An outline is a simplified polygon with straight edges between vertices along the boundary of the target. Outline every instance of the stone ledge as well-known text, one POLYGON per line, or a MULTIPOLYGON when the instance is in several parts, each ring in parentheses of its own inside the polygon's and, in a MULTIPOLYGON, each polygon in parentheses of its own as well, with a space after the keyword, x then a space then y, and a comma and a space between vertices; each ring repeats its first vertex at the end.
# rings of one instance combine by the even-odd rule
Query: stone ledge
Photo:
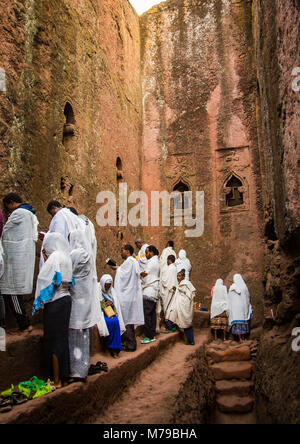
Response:
POLYGON ((109 373, 103 373, 88 377, 87 383, 77 383, 71 385, 38 399, 30 401, 23 405, 14 407, 12 411, 8 413, 0 415, 0 424, 48 424, 71 423, 81 423, 94 416, 100 414, 106 407, 117 399, 125 388, 129 385, 138 374, 155 360, 164 350, 178 341, 181 337, 180 333, 173 333, 159 338, 155 343, 144 346, 138 343, 138 348, 136 352, 130 353, 123 353, 119 360, 114 360, 110 356, 96 355, 93 358, 93 363, 103 359, 108 363, 109 373))

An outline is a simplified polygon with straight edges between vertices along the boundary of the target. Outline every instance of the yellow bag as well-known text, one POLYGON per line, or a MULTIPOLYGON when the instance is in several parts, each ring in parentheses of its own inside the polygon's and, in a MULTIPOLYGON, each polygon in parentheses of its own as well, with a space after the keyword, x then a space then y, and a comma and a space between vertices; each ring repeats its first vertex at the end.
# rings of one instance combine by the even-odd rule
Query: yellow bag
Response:
POLYGON ((116 314, 112 306, 108 305, 107 305, 105 301, 102 301, 101 303, 101 307, 103 311, 108 318, 113 318, 116 314))

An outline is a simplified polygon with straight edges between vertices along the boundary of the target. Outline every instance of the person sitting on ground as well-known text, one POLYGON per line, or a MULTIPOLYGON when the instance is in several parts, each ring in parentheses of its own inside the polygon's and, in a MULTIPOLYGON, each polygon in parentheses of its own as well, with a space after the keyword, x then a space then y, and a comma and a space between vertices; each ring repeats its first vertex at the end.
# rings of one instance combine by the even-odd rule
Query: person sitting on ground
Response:
POLYGON ((250 300, 250 294, 246 284, 240 274, 235 274, 233 280, 234 282, 231 286, 229 292, 229 326, 233 335, 238 337, 239 340, 245 339, 245 338, 250 332, 250 322, 253 315, 253 311, 250 300))
POLYGON ((44 335, 44 342, 45 368, 48 378, 54 381, 56 388, 60 388, 66 384, 69 378, 70 372, 69 333, 69 327, 71 312, 71 303, 70 286, 75 285, 72 269, 72 261, 70 256, 68 243, 60 233, 47 233, 44 239, 43 248, 44 263, 38 275, 36 290, 36 295, 33 307, 33 314, 36 314, 38 310, 43 309, 44 335))
MULTIPOLYGON (((176 287, 178 282, 177 277, 177 269, 175 264, 175 260, 176 260, 174 255, 170 255, 167 259, 168 268, 167 266, 167 272, 163 274, 160 278, 161 288, 161 293, 160 293, 162 304, 164 315, 164 319, 166 315, 166 310, 173 295, 173 287, 176 287)), ((167 333, 170 331, 166 329, 162 329, 161 332, 163 333, 167 333)))
POLYGON ((211 318, 210 324, 215 336, 215 341, 217 338, 217 331, 222 329, 224 337, 224 342, 226 339, 226 334, 229 330, 228 321, 228 309, 229 311, 228 296, 227 289, 225 285, 223 285, 223 279, 218 279, 215 285, 212 290, 211 318))
POLYGON ((178 327, 183 329, 186 337, 186 345, 195 345, 194 338, 193 322, 194 310, 194 301, 196 290, 190 281, 185 279, 185 270, 183 269, 177 274, 178 285, 173 287, 173 295, 166 310, 167 329, 172 331, 174 328, 178 327))
POLYGON ((121 336, 126 330, 123 319, 120 305, 119 300, 115 291, 113 287, 113 278, 108 273, 102 276, 100 283, 100 301, 105 304, 105 308, 103 305, 104 315, 105 321, 109 331, 109 336, 105 337, 104 340, 105 344, 108 348, 112 357, 116 359, 119 358, 119 354, 122 349, 121 340, 121 336), (107 307, 111 307, 111 314, 105 313, 107 307))
POLYGON ((30 204, 24 204, 22 198, 17 194, 11 193, 4 197, 3 202, 4 208, 10 215, 3 229, 2 240, 3 252, 4 272, 0 284, 0 290, 2 295, 4 295, 16 319, 21 333, 31 333, 32 327, 24 305, 23 296, 32 294, 33 289, 33 284, 36 254, 36 243, 38 239, 38 232, 37 228, 39 223, 35 214, 36 213, 30 204))
POLYGON ((180 250, 179 253, 178 258, 175 263, 177 268, 177 272, 180 272, 183 268, 185 271, 185 278, 186 280, 190 280, 190 274, 192 267, 190 261, 187 257, 187 254, 185 250, 180 250))
POLYGON ((156 324, 157 320, 156 315, 156 307, 159 296, 159 286, 160 266, 158 257, 159 253, 155 246, 151 245, 146 248, 146 256, 148 261, 145 270, 141 273, 142 281, 142 285, 143 303, 145 323, 143 330, 144 330, 145 338, 140 342, 143 344, 147 344, 155 341, 156 329, 156 324))
POLYGON ((130 243, 121 248, 121 256, 124 260, 123 264, 119 266, 112 266, 111 269, 116 270, 115 283, 115 288, 117 296, 120 302, 121 310, 126 330, 122 336, 122 350, 132 352, 136 350, 137 346, 135 334, 135 327, 144 325, 143 301, 140 275, 140 271, 138 263, 133 256, 134 250, 130 243))

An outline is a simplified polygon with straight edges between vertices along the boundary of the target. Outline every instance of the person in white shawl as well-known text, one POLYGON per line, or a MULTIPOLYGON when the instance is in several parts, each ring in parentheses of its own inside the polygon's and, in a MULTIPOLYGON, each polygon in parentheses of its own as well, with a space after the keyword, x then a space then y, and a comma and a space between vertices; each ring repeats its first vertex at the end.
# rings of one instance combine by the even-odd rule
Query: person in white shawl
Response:
POLYGON ((246 284, 240 274, 234 275, 233 283, 230 288, 229 293, 229 324, 232 334, 238 336, 240 340, 250 333, 250 321, 253 315, 253 311, 250 300, 250 294, 246 284))
POLYGON ((6 295, 10 307, 16 319, 21 332, 28 332, 32 331, 29 318, 26 312, 23 300, 23 295, 28 295, 32 293, 33 289, 33 283, 36 255, 36 244, 38 237, 38 233, 37 228, 39 223, 35 214, 35 210, 30 205, 22 203, 22 199, 16 193, 11 193, 3 199, 4 207, 11 213, 4 227, 2 236, 3 256, 4 267, 3 274, 0 284, 0 290, 2 295, 6 295))
POLYGON ((100 283, 100 300, 105 306, 109 306, 114 312, 116 314, 109 317, 104 312, 104 316, 109 332, 109 336, 105 338, 105 343, 109 350, 113 358, 118 358, 119 354, 122 349, 121 340, 121 336, 126 330, 124 323, 119 300, 116 293, 115 289, 113 287, 113 278, 108 273, 102 276, 100 283))
MULTIPOLYGON (((161 312, 163 308, 162 294, 164 293, 163 282, 167 281, 168 267, 169 269, 168 258, 170 256, 174 256, 176 261, 176 253, 174 250, 174 242, 172 241, 168 241, 168 242, 160 257, 160 296, 157 305, 157 326, 159 326, 160 320, 161 312)), ((176 278, 176 283, 177 281, 177 276, 176 278)))
POLYGON ((229 330, 228 325, 228 316, 229 308, 227 288, 223 283, 223 279, 218 279, 215 285, 212 290, 211 318, 211 329, 214 330, 215 339, 217 339, 217 330, 223 330, 224 340, 226 339, 226 333, 229 330))
MULTIPOLYGON (((69 244, 69 236, 72 231, 79 230, 85 231, 85 226, 84 221, 75 214, 68 208, 63 208, 61 204, 57 201, 50 201, 47 207, 47 212, 53 217, 50 223, 48 233, 60 233, 65 239, 69 244)), ((40 269, 43 264, 43 256, 41 253, 40 260, 40 269)), ((42 244, 42 249, 44 248, 42 244)))
POLYGON ((193 322, 194 310, 194 301, 196 290, 190 281, 185 279, 185 270, 183 269, 177 274, 178 285, 173 288, 173 295, 168 304, 166 309, 167 329, 173 331, 176 326, 184 330, 186 338, 186 345, 195 345, 194 338, 193 322))
POLYGON ((138 263, 133 256, 134 250, 131 245, 127 244, 121 249, 121 255, 124 260, 123 264, 120 266, 115 266, 111 268, 116 270, 115 283, 115 288, 120 304, 126 331, 122 336, 122 350, 127 351, 135 351, 137 346, 136 341, 134 328, 137 326, 144 325, 143 301, 140 275, 140 271, 138 263))
POLYGON ((44 324, 44 340, 45 368, 47 373, 47 377, 54 379, 55 387, 59 388, 66 384, 69 378, 70 368, 69 343, 69 326, 71 311, 71 305, 70 286, 76 285, 73 278, 72 265, 68 243, 60 233, 48 233, 45 237, 43 244, 43 249, 44 263, 41 269, 37 280, 35 300, 33 306, 33 315, 39 310, 43 308, 44 312, 43 320, 44 324))
MULTIPOLYGON (((160 278, 161 288, 160 294, 164 315, 164 319, 166 315, 166 308, 168 307, 170 299, 173 295, 173 288, 177 286, 178 282, 177 277, 177 269, 175 263, 175 255, 170 255, 167 260, 168 267, 166 272, 163 277, 160 278)), ((169 329, 162 329, 161 332, 164 333, 169 333, 169 329)))
POLYGON ((180 250, 179 253, 178 258, 175 263, 177 268, 177 272, 179 273, 183 268, 185 271, 185 278, 186 280, 190 280, 190 274, 192 267, 190 261, 187 257, 186 251, 184 250, 180 250))
POLYGON ((72 301, 72 307, 69 328, 70 369, 70 374, 71 380, 68 382, 74 382, 80 380, 85 380, 88 374, 90 357, 90 328, 99 323, 102 323, 102 330, 106 330, 106 335, 108 333, 102 312, 101 311, 97 293, 98 286, 94 276, 94 261, 90 251, 90 247, 83 231, 77 230, 71 232, 69 238, 73 271, 73 275, 76 285, 70 289, 72 301))
POLYGON ((142 291, 143 297, 144 317, 145 321, 144 328, 145 338, 141 342, 145 344, 155 341, 157 320, 156 315, 156 307, 159 297, 160 271, 160 265, 158 257, 159 253, 155 246, 151 245, 146 248, 147 264, 145 270, 141 273, 142 281, 142 291))
POLYGON ((137 255, 136 259, 138 263, 140 270, 140 272, 143 272, 145 269, 147 265, 146 249, 149 245, 142 240, 143 239, 137 239, 135 242, 136 247, 139 249, 138 255, 137 255))

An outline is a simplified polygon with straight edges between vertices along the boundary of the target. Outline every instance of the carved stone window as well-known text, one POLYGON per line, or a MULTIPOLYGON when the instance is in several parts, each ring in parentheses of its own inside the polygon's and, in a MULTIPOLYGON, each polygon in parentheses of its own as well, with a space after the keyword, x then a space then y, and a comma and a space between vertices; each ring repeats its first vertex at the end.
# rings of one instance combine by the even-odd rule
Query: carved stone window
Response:
POLYGON ((243 205, 244 201, 243 194, 243 185, 241 181, 234 175, 233 175, 226 185, 226 205, 229 207, 233 207, 241 205, 243 205))
POLYGON ((184 183, 181 181, 180 181, 174 186, 173 191, 173 192, 177 192, 181 193, 181 198, 175 199, 174 200, 174 209, 178 209, 180 210, 185 208, 189 208, 190 204, 189 200, 185 194, 183 193, 190 191, 189 187, 184 183))
POLYGON ((221 212, 248 210, 249 208, 249 192, 246 180, 246 178, 242 178, 235 173, 231 173, 223 183, 222 193, 221 200, 221 212))

